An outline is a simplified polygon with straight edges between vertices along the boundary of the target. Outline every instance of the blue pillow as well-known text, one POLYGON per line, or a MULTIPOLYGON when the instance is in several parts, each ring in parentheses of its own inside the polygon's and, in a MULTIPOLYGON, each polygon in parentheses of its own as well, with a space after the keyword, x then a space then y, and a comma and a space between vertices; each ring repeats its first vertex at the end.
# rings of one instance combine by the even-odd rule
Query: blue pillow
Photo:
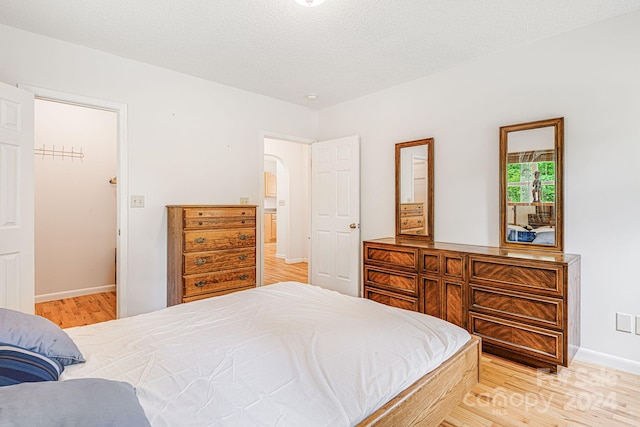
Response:
POLYGON ((30 350, 57 360, 64 366, 85 362, 84 357, 69 336, 57 325, 45 318, 8 309, 0 308, 0 342, 30 350))
POLYGON ((0 426, 25 427, 105 427, 110 426, 151 427, 135 394, 135 389, 128 383, 95 378, 83 378, 64 381, 31 383, 25 383, 0 388, 0 426))
POLYGON ((0 344, 0 386, 5 386, 28 382, 51 381, 57 381, 64 368, 57 360, 49 358, 38 353, 10 345, 0 344))

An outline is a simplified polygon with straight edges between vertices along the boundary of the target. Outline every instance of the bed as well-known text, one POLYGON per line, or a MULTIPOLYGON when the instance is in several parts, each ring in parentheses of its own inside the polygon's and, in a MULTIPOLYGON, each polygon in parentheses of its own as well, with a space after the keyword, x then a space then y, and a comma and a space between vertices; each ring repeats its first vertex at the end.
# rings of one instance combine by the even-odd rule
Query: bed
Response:
POLYGON ((147 314, 65 330, 83 354, 86 362, 66 366, 59 380, 67 381, 84 378, 102 378, 131 384, 151 426, 302 426, 437 425, 478 381, 479 342, 462 329, 436 318, 386 306, 364 299, 351 297, 306 284, 286 282, 171 307, 147 314))

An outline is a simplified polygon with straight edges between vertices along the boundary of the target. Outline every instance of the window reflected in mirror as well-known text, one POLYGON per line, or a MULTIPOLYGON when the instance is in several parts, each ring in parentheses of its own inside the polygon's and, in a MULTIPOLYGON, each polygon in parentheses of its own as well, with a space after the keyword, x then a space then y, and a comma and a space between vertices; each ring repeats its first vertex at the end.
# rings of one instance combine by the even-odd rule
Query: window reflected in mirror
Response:
POLYGON ((562 146, 562 118, 542 121, 501 127, 501 201, 501 231, 503 246, 522 245, 537 246, 541 249, 561 250, 562 246, 561 216, 561 175, 560 150, 562 146))

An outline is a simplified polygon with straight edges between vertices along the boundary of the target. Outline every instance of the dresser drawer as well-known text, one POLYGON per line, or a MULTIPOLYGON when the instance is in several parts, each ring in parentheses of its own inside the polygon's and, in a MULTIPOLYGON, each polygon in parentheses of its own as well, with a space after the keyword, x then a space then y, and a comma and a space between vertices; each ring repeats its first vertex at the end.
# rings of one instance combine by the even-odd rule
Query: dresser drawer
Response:
POLYGON ((537 265, 528 264, 527 262, 511 259, 505 262, 488 258, 470 257, 470 281, 497 284, 502 288, 510 288, 523 291, 549 295, 554 296, 563 296, 563 271, 562 266, 549 263, 540 263, 537 265))
POLYGON ((535 327, 516 322, 508 321, 491 316, 469 312, 469 332, 482 338, 483 344, 487 344, 540 360, 544 360, 553 364, 563 364, 563 338, 563 333, 535 327))
POLYGON ((424 227, 424 219, 425 218, 421 217, 412 216, 412 217, 401 218, 401 229, 405 229, 422 228, 424 227))
POLYGON ((212 207, 204 207, 198 208, 195 207, 191 208, 184 208, 183 210, 185 219, 198 218, 219 218, 242 217, 252 218, 255 219, 256 213, 256 209, 252 207, 243 208, 237 207, 232 208, 212 207))
POLYGON ((365 243, 364 248, 364 263, 367 264, 371 263, 391 268, 396 268, 409 269, 417 272, 418 268, 418 249, 414 248, 405 248, 398 246, 370 245, 365 243))
POLYGON ((563 326, 563 304, 562 300, 537 296, 520 294, 515 292, 507 292, 470 284, 470 309, 490 314, 503 316, 517 320, 533 323, 545 327, 551 327, 561 329, 563 326))
POLYGON ((401 204, 400 211, 400 213, 401 217, 410 216, 422 216, 423 214, 424 205, 421 203, 417 203, 413 204, 401 204))
POLYGON ((197 229, 212 228, 222 228, 255 227, 256 221, 255 208, 202 208, 185 208, 183 212, 184 228, 193 228, 197 229))
POLYGON ((398 308, 414 311, 419 311, 419 306, 418 299, 416 298, 398 294, 380 289, 368 287, 365 286, 364 293, 365 298, 372 300, 379 303, 398 308))
POLYGON ((247 268, 236 270, 186 276, 184 278, 184 292, 185 297, 229 289, 248 287, 256 284, 256 272, 255 268, 247 268))
POLYGON ((209 272, 221 269, 231 269, 254 266, 256 262, 255 248, 248 248, 246 249, 238 249, 207 252, 199 252, 185 253, 183 256, 184 265, 183 266, 185 275, 209 272))
POLYGON ((370 266, 364 266, 364 284, 367 285, 386 288, 392 291, 396 291, 410 294, 414 296, 418 296, 418 275, 413 273, 394 271, 390 271, 370 266))
POLYGON ((188 297, 183 297, 182 302, 185 303, 189 302, 223 295, 236 292, 255 288, 255 286, 248 286, 250 287, 227 289, 221 291, 195 295, 188 297))
POLYGON ((240 228, 228 230, 193 230, 184 232, 184 252, 202 252, 212 250, 229 249, 247 247, 254 247, 256 242, 255 228, 240 228))

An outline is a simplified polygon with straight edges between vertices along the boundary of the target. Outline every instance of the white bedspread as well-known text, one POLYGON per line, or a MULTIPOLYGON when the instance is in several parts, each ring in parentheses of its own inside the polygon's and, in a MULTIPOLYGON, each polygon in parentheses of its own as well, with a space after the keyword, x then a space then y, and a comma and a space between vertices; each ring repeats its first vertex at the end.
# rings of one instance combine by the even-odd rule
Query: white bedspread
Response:
POLYGON ((67 367, 62 376, 63 380, 84 377, 98 377, 126 381, 136 387, 139 400, 153 426, 347 426, 356 424, 423 375, 435 368, 470 339, 466 331, 439 319, 417 313, 384 306, 365 299, 351 297, 310 285, 287 282, 176 306, 138 316, 66 330, 87 359, 87 363, 67 367))

